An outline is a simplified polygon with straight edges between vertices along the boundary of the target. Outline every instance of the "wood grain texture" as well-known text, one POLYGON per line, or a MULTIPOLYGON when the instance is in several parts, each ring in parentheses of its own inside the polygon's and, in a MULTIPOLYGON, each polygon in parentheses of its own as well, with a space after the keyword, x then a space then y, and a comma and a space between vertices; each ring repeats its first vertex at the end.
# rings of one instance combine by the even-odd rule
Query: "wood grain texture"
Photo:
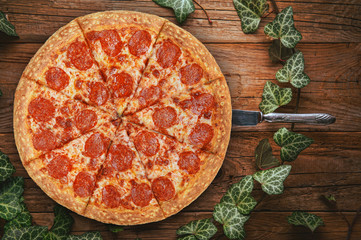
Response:
MULTIPOLYGON (((286 188, 283 195, 266 197, 253 213, 246 225, 247 239, 293 240, 310 239, 332 240, 346 239, 347 227, 339 214, 326 206, 321 195, 334 194, 347 219, 352 220, 361 202, 361 55, 361 2, 357 0, 324 0, 294 1, 282 0, 276 2, 280 9, 293 5, 295 24, 304 36, 297 48, 304 53, 306 64, 306 73, 311 77, 311 83, 302 90, 299 112, 326 112, 337 116, 336 124, 328 126, 311 126, 296 124, 295 130, 314 139, 314 144, 304 151, 292 165, 291 174, 285 183, 286 188), (305 228, 288 225, 286 218, 295 210, 303 210, 312 212, 322 217, 326 226, 318 228, 313 236, 305 228)), ((119 9, 134 10, 158 15, 175 22, 172 10, 160 7, 150 0, 103 0, 99 1, 79 0, 75 1, 59 0, 20 0, 14 1, 0 0, 0 10, 8 14, 9 19, 15 26, 20 38, 14 40, 0 39, 0 85, 3 95, 0 99, 0 150, 8 154, 17 171, 15 175, 25 177, 25 202, 31 213, 35 224, 51 226, 54 217, 53 212, 54 201, 47 197, 29 177, 22 165, 15 146, 12 125, 13 98, 16 86, 23 70, 31 58, 48 37, 61 27, 76 17, 97 11, 119 9)), ((202 41, 214 56, 226 77, 231 93, 233 109, 258 110, 264 84, 269 80, 275 82, 275 73, 282 66, 269 61, 268 50, 270 42, 263 33, 263 27, 275 17, 271 14, 263 20, 255 34, 242 34, 240 21, 231 0, 198 0, 207 10, 214 23, 209 25, 205 15, 198 6, 182 27, 189 31, 202 41)), ((126 227, 124 232, 116 234, 109 232, 105 224, 73 214, 75 221, 72 231, 76 235, 88 231, 101 231, 103 239, 176 239, 176 229, 192 220, 211 217, 211 211, 230 185, 240 180, 244 175, 253 174, 256 170, 254 160, 254 149, 262 138, 269 138, 275 155, 279 156, 280 148, 271 140, 274 132, 281 126, 290 127, 290 124, 269 124, 263 123, 255 127, 234 128, 224 165, 211 185, 201 197, 178 214, 161 222, 133 227, 126 227)), ((361 219, 355 225, 352 240, 361 239, 361 219)), ((281 112, 294 112, 295 103, 294 99, 290 104, 277 110, 281 112)), ((258 201, 262 195, 260 186, 256 183, 254 196, 258 201)), ((213 239, 227 239, 220 232, 213 239)))

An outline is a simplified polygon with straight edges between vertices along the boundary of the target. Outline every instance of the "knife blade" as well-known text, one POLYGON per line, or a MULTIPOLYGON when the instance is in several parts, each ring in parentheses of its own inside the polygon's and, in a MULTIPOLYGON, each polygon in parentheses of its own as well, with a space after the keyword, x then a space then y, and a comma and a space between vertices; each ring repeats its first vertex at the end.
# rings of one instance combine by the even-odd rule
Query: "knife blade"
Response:
POLYGON ((254 126, 264 121, 268 122, 289 123, 298 123, 311 124, 326 125, 334 123, 337 119, 335 117, 329 114, 323 113, 310 113, 306 114, 284 113, 274 113, 264 114, 258 111, 250 111, 234 109, 232 112, 232 126, 254 126))

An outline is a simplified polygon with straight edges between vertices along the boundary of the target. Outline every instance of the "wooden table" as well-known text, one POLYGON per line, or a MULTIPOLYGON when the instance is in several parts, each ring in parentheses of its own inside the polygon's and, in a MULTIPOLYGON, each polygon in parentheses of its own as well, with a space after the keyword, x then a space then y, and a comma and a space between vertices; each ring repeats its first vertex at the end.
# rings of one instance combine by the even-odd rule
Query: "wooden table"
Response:
MULTIPOLYGON (((330 126, 316 126, 296 125, 294 130, 313 138, 315 142, 292 163, 292 171, 285 183, 286 188, 283 195, 266 197, 253 213, 246 225, 247 239, 267 239, 271 240, 300 239, 311 239, 312 235, 305 228, 288 225, 286 218, 295 210, 303 210, 314 213, 322 217, 326 226, 318 228, 313 235, 314 239, 346 239, 347 225, 339 214, 324 204, 321 195, 332 194, 336 197, 340 209, 350 222, 361 205, 361 44, 361 2, 357 0, 335 0, 285 1, 276 1, 280 10, 292 4, 294 11, 295 24, 302 34, 304 39, 296 46, 304 53, 306 64, 306 71, 312 82, 302 90, 299 112, 326 112, 337 116, 337 122, 330 126)), ((17 170, 16 175, 25 176, 25 202, 32 215, 35 224, 51 226, 52 222, 54 201, 47 197, 28 176, 21 163, 15 146, 12 125, 14 92, 22 72, 32 56, 51 34, 74 18, 97 11, 120 9, 139 11, 158 15, 175 22, 173 11, 158 6, 150 0, 125 1, 55 0, 0 0, 0 10, 4 11, 15 26, 20 39, 0 42, 0 82, 3 95, 0 99, 0 147, 10 158, 17 170)), ((268 56, 268 49, 270 42, 263 33, 263 27, 274 18, 273 13, 262 21, 260 28, 255 34, 248 35, 242 34, 240 21, 231 0, 198 0, 207 10, 214 23, 210 26, 199 6, 183 26, 205 44, 216 59, 227 79, 231 91, 233 108, 252 110, 258 109, 264 84, 268 80, 275 82, 275 73, 282 65, 271 63, 268 56)), ((133 227, 127 227, 125 231, 117 234, 109 232, 106 225, 74 214, 75 222, 72 229, 75 234, 91 230, 100 230, 105 239, 133 239, 137 237, 144 239, 175 239, 177 228, 192 220, 210 217, 213 207, 231 184, 240 180, 242 176, 255 173, 254 150, 260 140, 264 138, 272 138, 274 132, 281 126, 290 127, 290 124, 262 124, 256 127, 233 130, 227 155, 222 168, 211 185, 201 197, 178 214, 161 222, 133 227)), ((354 227, 352 239, 361 239, 361 218, 354 227)), ((281 111, 294 112, 295 99, 281 111)), ((261 195, 260 187, 256 185, 255 198, 259 199, 261 195)), ((276 154, 279 154, 279 149, 273 144, 276 154)))

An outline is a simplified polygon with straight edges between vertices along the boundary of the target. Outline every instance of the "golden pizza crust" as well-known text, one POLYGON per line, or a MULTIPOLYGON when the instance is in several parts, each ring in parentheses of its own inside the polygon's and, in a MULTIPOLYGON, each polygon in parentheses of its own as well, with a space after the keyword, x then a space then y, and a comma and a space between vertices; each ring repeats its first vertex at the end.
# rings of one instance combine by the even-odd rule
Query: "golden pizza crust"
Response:
POLYGON ((189 179, 191 179, 187 186, 184 190, 180 192, 171 200, 165 202, 161 202, 161 207, 166 217, 168 217, 177 213, 187 206, 200 196, 208 187, 214 179, 223 163, 223 159, 218 156, 213 154, 209 154, 205 163, 201 167, 200 171, 193 177, 189 179))
POLYGON ((28 106, 32 99, 33 92, 39 87, 36 83, 23 76, 22 76, 19 82, 15 93, 14 106, 14 114, 13 125, 14 131, 15 141, 22 163, 25 164, 29 161, 39 156, 42 153, 33 147, 32 134, 28 125, 27 117, 28 115, 28 106))
POLYGON ((129 11, 106 11, 104 12, 99 12, 83 16, 76 19, 79 24, 84 32, 99 31, 108 29, 112 29, 116 27, 122 26, 126 27, 137 26, 143 28, 147 28, 152 30, 158 33, 163 25, 167 20, 163 18, 153 15, 144 13, 129 11))
POLYGON ((79 214, 83 214, 88 201, 90 197, 83 198, 75 197, 72 189, 66 187, 62 188, 58 180, 54 179, 48 175, 45 171, 40 171, 44 166, 42 160, 38 158, 32 161, 28 164, 24 164, 24 166, 27 171, 29 175, 34 181, 47 195, 58 203, 79 214))
POLYGON ((23 73, 23 75, 33 80, 38 81, 45 81, 40 79, 45 73, 47 71, 48 67, 56 57, 56 54, 60 51, 65 51, 70 42, 74 40, 79 37, 83 38, 81 30, 79 26, 75 20, 74 20, 69 23, 58 30, 51 36, 37 52, 30 61, 23 73))
POLYGON ((218 79, 211 83, 213 90, 213 95, 215 96, 216 100, 217 107, 217 111, 215 115, 216 119, 212 123, 214 130, 214 135, 213 139, 210 144, 211 146, 211 151, 219 156, 224 159, 227 149, 229 143, 232 124, 232 110, 230 94, 228 86, 226 81, 224 77, 218 79))
POLYGON ((211 81, 224 76, 214 58, 205 46, 196 38, 192 34, 185 30, 170 22, 166 22, 161 32, 162 37, 167 38, 165 37, 170 37, 174 42, 180 46, 183 52, 188 52, 193 59, 197 59, 198 61, 197 63, 201 65, 205 71, 204 73, 208 74, 208 79, 211 81))
POLYGON ((142 207, 144 208, 134 210, 124 209, 121 210, 117 209, 107 209, 97 206, 93 204, 89 204, 85 211, 84 216, 100 221, 104 223, 110 223, 120 225, 134 225, 143 224, 151 222, 156 222, 164 219, 165 217, 161 209, 154 206, 142 207))

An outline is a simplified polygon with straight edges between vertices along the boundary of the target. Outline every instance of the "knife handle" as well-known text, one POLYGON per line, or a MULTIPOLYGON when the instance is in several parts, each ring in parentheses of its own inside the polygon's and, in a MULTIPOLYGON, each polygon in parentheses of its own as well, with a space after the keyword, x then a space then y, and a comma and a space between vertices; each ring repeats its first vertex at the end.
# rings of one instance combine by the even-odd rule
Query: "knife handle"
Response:
POLYGON ((270 113, 262 116, 262 120, 266 121, 267 122, 273 122, 294 123, 315 124, 317 124, 326 125, 334 123, 337 119, 335 117, 329 114, 321 113, 301 114, 283 113, 270 113))

